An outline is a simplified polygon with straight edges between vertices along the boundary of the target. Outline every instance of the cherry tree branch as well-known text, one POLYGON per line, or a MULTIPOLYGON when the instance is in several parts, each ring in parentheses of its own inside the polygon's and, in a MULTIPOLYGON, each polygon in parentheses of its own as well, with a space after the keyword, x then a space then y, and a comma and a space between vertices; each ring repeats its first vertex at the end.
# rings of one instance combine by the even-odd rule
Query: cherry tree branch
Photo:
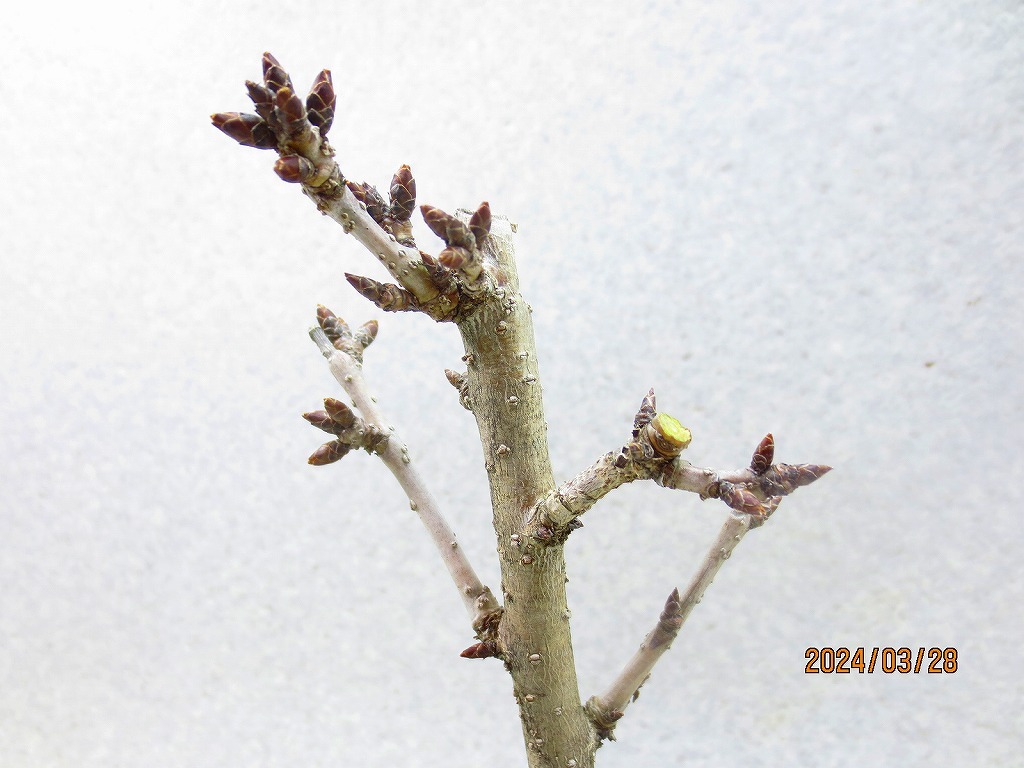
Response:
POLYGON ((732 514, 725 523, 683 595, 676 588, 670 595, 656 625, 648 634, 634 655, 604 693, 590 698, 585 706, 602 739, 614 739, 613 730, 628 704, 639 696, 639 690, 649 677, 654 666, 671 645, 689 615, 734 549, 750 528, 753 516, 745 514, 732 514))
POLYGON ((464 314, 504 280, 499 267, 489 261, 485 245, 491 226, 490 206, 485 201, 464 221, 432 206, 420 206, 425 223, 447 246, 436 258, 417 249, 412 233, 411 217, 416 207, 416 184, 408 165, 402 165, 392 178, 387 202, 374 186, 346 179, 334 157, 335 153, 327 138, 338 102, 329 70, 321 70, 304 101, 298 94, 289 75, 271 53, 263 53, 263 83, 245 83, 256 114, 240 112, 217 113, 211 116, 214 126, 244 146, 276 150, 279 156, 273 168, 282 181, 297 184, 322 213, 338 223, 380 261, 399 284, 383 284, 364 276, 346 275, 354 289, 386 311, 421 311, 439 322, 455 320, 460 311, 464 314))
POLYGON ((694 492, 702 498, 719 498, 734 510, 754 516, 753 528, 760 525, 775 511, 783 497, 823 476, 832 467, 812 464, 772 464, 774 456, 774 437, 769 433, 758 445, 747 468, 735 470, 717 470, 694 466, 679 455, 690 444, 691 432, 671 416, 657 411, 653 388, 645 398, 635 418, 632 439, 617 453, 607 453, 572 479, 552 491, 536 505, 528 522, 528 532, 536 538, 560 540, 566 532, 580 525, 577 519, 607 494, 624 484, 640 479, 649 479, 666 488, 694 492))
POLYGON ((413 462, 406 447, 392 426, 388 425, 362 374, 362 362, 352 351, 337 348, 321 327, 310 329, 310 336, 327 360, 330 370, 352 400, 366 425, 365 433, 372 436, 363 447, 377 454, 395 477, 410 500, 410 507, 416 512, 437 549, 457 588, 477 633, 488 634, 495 630, 501 609, 489 588, 481 582, 413 462))

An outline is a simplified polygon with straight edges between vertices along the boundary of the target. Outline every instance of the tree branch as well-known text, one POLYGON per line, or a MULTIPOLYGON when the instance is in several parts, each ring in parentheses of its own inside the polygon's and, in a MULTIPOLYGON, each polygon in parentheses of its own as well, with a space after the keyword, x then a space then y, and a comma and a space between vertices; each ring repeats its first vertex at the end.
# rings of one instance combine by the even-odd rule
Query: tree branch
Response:
POLYGON ((737 470, 716 470, 693 466, 679 455, 690 444, 690 431, 671 416, 656 411, 656 402, 653 388, 645 398, 635 418, 631 441, 617 454, 608 452, 575 477, 551 492, 532 510, 527 526, 528 534, 541 540, 561 540, 575 527, 580 525, 577 519, 607 494, 624 484, 640 479, 651 479, 663 487, 697 493, 702 498, 720 498, 734 510, 755 516, 754 527, 763 523, 775 510, 783 497, 823 476, 832 467, 810 464, 791 465, 771 463, 774 456, 774 438, 768 434, 756 448, 748 468, 737 470))
POLYGON ((416 512, 428 533, 458 589, 461 598, 472 620, 474 629, 485 639, 492 639, 501 610, 490 589, 482 584, 451 529, 412 461, 406 448, 392 427, 388 426, 362 375, 362 363, 353 355, 335 347, 320 327, 310 329, 310 336, 327 360, 331 371, 360 412, 369 430, 384 437, 371 451, 377 453, 410 499, 410 507, 416 512))
POLYGON ((745 514, 732 514, 722 527, 715 541, 707 553, 701 565, 682 597, 676 589, 670 595, 655 627, 648 633, 637 652, 604 693, 588 700, 586 708, 602 739, 614 739, 613 731, 617 721, 623 716, 625 708, 638 697, 640 688, 649 677, 654 666, 671 645, 683 624, 736 546, 750 528, 753 517, 745 514))

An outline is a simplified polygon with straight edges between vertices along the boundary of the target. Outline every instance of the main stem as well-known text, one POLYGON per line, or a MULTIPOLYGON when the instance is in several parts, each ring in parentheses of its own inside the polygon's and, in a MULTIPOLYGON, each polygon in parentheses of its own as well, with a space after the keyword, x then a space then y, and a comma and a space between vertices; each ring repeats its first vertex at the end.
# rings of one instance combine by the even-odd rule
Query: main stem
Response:
POLYGON ((502 295, 488 301, 458 323, 466 349, 468 387, 484 453, 500 559, 504 612, 499 629, 499 649, 513 680, 530 768, 591 768, 598 741, 581 704, 571 640, 565 585, 565 565, 562 545, 542 545, 522 534, 525 513, 554 489, 538 373, 531 310, 520 295, 510 245, 506 239, 496 255, 506 277, 502 295))

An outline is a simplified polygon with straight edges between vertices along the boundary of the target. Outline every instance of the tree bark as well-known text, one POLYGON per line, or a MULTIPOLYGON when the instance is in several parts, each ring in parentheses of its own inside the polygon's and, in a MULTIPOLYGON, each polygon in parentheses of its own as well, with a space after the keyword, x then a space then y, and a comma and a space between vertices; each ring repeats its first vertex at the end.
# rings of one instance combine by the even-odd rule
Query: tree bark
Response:
POLYGON ((598 739, 581 703, 571 640, 563 544, 543 543, 524 534, 526 513, 555 488, 549 455, 530 307, 520 295, 510 237, 501 237, 495 222, 489 244, 506 281, 499 291, 458 322, 466 350, 468 392, 482 444, 489 485, 501 567, 504 610, 498 633, 499 653, 512 677, 530 768, 585 768, 593 765, 598 739))

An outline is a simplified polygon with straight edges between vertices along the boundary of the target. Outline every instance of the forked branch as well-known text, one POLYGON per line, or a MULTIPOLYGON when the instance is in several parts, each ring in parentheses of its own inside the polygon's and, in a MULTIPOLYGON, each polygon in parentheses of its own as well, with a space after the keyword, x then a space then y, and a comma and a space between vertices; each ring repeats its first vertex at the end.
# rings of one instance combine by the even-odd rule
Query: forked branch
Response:
MULTIPOLYGON (((416 512, 436 547, 457 588, 475 630, 482 641, 492 641, 502 611, 489 588, 483 585, 416 468, 405 446, 392 426, 388 425, 362 374, 361 354, 372 335, 350 334, 345 323, 321 306, 318 312, 321 327, 311 329, 310 336, 327 359, 331 372, 347 393, 362 416, 357 418, 343 403, 329 399, 325 402, 326 410, 305 415, 308 421, 323 429, 323 422, 331 422, 328 429, 340 437, 322 447, 310 457, 310 463, 321 464, 339 459, 353 447, 359 447, 378 455, 398 481, 410 500, 410 508, 416 512), (332 343, 324 327, 333 330, 336 340, 332 343), (316 460, 330 455, 330 461, 316 460)), ((375 335, 375 322, 371 327, 375 335)))
POLYGON ((536 537, 539 530, 543 539, 550 530, 554 539, 560 538, 559 534, 579 525, 577 519, 606 495, 623 484, 642 479, 650 479, 667 488, 695 492, 702 498, 719 498, 734 510, 754 516, 754 526, 760 525, 774 512, 783 497, 823 476, 832 467, 810 464, 771 464, 774 457, 774 439, 769 433, 756 448, 748 468, 737 470, 716 470, 694 466, 679 455, 691 444, 691 432, 674 418, 656 410, 656 400, 653 388, 645 397, 635 418, 631 440, 617 453, 607 453, 578 475, 551 492, 536 505, 529 522, 529 532, 536 537))

